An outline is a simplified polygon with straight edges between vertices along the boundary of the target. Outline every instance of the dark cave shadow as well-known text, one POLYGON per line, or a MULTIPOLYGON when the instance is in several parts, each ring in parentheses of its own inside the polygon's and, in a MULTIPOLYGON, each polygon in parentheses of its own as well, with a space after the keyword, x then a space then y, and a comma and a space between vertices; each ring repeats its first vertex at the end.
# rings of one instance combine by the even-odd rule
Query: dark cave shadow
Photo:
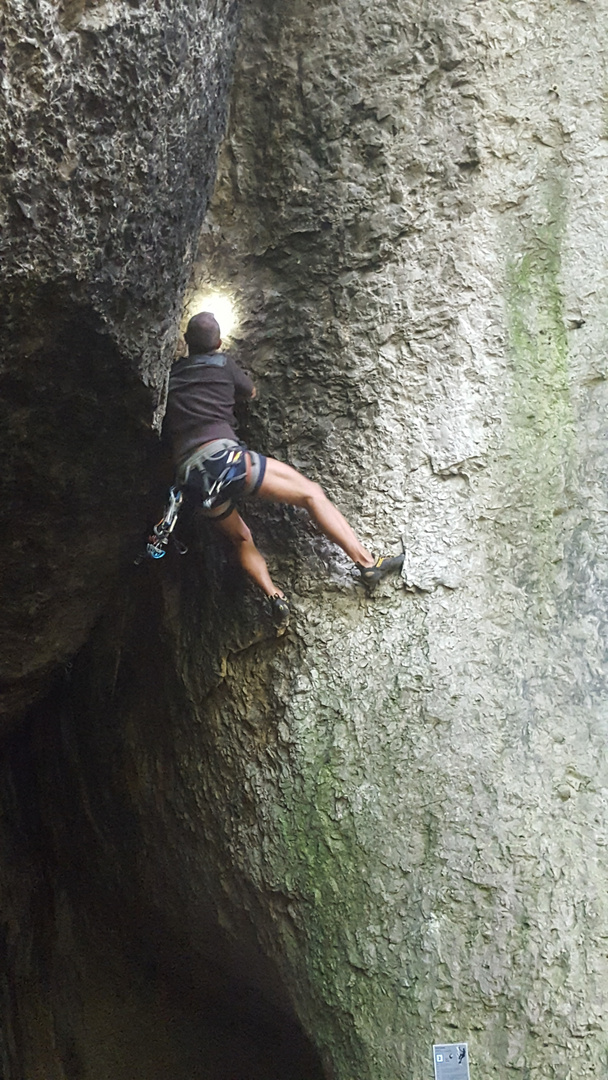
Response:
MULTIPOLYGON (((237 1080, 327 1080, 317 1053, 294 1016, 277 972, 247 943, 232 942, 228 956, 224 933, 209 914, 207 956, 192 951, 186 933, 180 941, 152 899, 142 895, 136 873, 131 880, 113 864, 112 833, 121 838, 127 852, 142 845, 138 824, 118 808, 108 808, 107 834, 101 837, 73 751, 73 741, 86 719, 74 712, 73 673, 68 669, 56 682, 52 693, 30 713, 27 723, 6 743, 3 770, 4 830, 19 857, 21 881, 28 879, 29 894, 24 905, 21 885, 19 911, 10 910, 10 887, 1 913, 5 923, 19 926, 5 963, 15 988, 12 1001, 3 1003, 13 1040, 3 1080, 30 1080, 35 1074, 31 1046, 45 1043, 37 1029, 45 1024, 67 1080, 237 1080), (247 979, 238 978, 239 963, 247 979)), ((112 761, 111 734, 101 734, 98 750, 104 747, 112 761)), ((42 1059, 34 1065, 54 1075, 49 1063, 42 1059)), ((98 792, 101 802, 111 801, 111 792, 98 792)))

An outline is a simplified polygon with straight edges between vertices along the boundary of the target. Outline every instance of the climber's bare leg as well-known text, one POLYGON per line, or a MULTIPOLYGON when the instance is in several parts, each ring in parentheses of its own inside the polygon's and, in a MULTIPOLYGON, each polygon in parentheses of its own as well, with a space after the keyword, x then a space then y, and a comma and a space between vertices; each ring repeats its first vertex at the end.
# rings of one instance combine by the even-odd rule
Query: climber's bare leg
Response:
POLYGON ((222 532, 230 541, 234 547, 240 565, 253 580, 269 596, 279 595, 284 598, 284 593, 272 581, 264 558, 255 545, 248 527, 235 509, 226 517, 218 521, 212 519, 214 526, 222 532))
POLYGON ((373 566, 374 558, 361 543, 345 518, 331 502, 318 484, 305 477, 290 466, 271 458, 267 458, 265 475, 256 495, 266 500, 300 506, 306 509, 323 533, 331 540, 339 545, 352 560, 365 566, 373 566))

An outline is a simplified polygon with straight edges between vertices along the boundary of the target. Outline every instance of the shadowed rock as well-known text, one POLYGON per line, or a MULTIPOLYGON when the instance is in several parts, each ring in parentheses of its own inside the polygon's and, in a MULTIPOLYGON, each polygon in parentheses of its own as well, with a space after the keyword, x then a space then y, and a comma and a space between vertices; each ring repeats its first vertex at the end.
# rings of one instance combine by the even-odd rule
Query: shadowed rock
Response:
POLYGON ((19 714, 46 684, 53 670, 81 647, 121 566, 130 559, 147 510, 144 497, 149 485, 152 422, 174 347, 181 296, 190 266, 190 255, 214 180, 217 146, 223 128, 234 33, 235 5, 227 0, 213 5, 68 2, 56 5, 5 3, 0 19, 3 101, 0 122, 3 168, 0 179, 1 259, 0 263, 2 426, 1 430, 3 534, 2 708, 7 718, 19 714))

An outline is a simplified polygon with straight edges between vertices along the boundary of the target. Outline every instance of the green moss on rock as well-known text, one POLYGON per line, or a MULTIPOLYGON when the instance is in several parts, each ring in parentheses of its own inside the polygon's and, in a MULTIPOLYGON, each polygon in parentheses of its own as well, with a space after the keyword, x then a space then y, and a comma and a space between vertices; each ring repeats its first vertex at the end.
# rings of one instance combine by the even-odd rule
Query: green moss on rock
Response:
POLYGON ((512 370, 509 431, 508 481, 518 502, 519 523, 528 540, 520 565, 520 581, 528 587, 538 587, 543 581, 547 587, 552 580, 554 563, 560 559, 559 532, 555 520, 568 506, 575 450, 574 412, 571 399, 568 363, 568 344, 561 279, 561 252, 565 221, 565 199, 560 182, 556 182, 548 197, 542 223, 533 222, 522 244, 523 250, 512 257, 508 266, 507 322, 512 370))

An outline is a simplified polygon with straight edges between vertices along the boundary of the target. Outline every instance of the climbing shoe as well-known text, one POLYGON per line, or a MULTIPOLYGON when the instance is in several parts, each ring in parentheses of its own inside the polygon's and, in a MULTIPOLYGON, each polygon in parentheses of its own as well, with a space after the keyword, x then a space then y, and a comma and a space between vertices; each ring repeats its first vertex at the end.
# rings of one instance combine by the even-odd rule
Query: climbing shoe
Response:
POLYGON ((289 624, 290 612, 290 608, 286 599, 276 594, 269 598, 272 622, 276 630, 277 636, 284 634, 289 624))
POLYGON ((374 588, 384 577, 390 574, 400 572, 404 562, 404 554, 396 556, 384 556, 378 557, 372 566, 368 567, 356 562, 356 565, 361 575, 361 579, 368 589, 374 588))

